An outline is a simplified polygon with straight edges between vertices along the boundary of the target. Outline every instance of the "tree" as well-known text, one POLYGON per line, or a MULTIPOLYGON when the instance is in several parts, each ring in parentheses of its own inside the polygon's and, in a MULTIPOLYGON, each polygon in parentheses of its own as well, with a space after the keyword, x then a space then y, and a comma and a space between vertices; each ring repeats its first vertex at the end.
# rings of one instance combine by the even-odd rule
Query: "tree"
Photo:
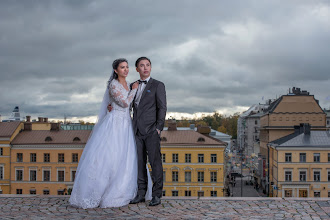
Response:
POLYGON ((224 133, 227 133, 227 129, 222 125, 223 126, 218 127, 217 131, 224 133))

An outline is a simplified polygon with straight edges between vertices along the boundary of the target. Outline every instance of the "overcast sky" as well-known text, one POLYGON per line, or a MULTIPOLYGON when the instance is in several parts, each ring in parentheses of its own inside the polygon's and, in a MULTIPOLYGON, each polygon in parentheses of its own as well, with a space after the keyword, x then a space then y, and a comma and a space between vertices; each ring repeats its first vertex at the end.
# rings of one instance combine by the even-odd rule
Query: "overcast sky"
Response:
POLYGON ((127 57, 130 67, 128 82, 139 78, 134 66, 135 60, 141 56, 148 56, 152 62, 152 77, 165 83, 167 93, 168 115, 185 116, 192 116, 197 113, 218 111, 227 115, 242 111, 256 103, 288 93, 289 88, 295 86, 307 90, 319 100, 322 108, 330 108, 330 1, 307 0, 275 1, 196 1, 192 0, 182 1, 155 1, 151 0, 101 1, 70 0, 64 1, 24 0, 26 1, 0 0, 0 113, 4 119, 18 105, 24 115, 41 116, 60 119, 66 114, 68 118, 94 119, 98 112, 107 81, 110 75, 112 61, 119 57, 127 57))

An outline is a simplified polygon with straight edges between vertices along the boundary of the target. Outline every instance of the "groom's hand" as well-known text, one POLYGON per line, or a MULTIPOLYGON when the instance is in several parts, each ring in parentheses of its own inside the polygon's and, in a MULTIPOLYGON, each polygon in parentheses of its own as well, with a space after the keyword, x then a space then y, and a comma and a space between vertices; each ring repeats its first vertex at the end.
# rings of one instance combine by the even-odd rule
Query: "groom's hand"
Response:
POLYGON ((112 107, 110 103, 107 107, 108 111, 111 112, 113 107, 112 107))
POLYGON ((160 130, 156 128, 156 129, 158 133, 159 136, 161 132, 160 130))

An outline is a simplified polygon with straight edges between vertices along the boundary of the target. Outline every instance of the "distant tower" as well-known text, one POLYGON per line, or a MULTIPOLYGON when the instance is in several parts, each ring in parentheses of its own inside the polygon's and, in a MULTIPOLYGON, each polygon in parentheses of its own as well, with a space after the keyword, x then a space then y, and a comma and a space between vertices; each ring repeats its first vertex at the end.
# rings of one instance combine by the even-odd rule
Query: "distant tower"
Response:
POLYGON ((16 106, 11 114, 10 119, 9 117, 9 121, 20 121, 20 115, 19 108, 20 107, 16 106))

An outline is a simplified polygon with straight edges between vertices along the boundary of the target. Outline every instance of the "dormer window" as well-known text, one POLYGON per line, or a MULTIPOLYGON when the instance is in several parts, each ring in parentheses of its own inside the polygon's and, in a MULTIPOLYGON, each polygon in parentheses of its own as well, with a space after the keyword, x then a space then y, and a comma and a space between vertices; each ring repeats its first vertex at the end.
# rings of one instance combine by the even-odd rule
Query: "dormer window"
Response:
POLYGON ((75 141, 81 141, 79 137, 76 137, 72 140, 75 141))
POLYGON ((205 139, 203 137, 199 137, 197 141, 198 142, 205 142, 205 139))
POLYGON ((167 140, 167 138, 165 137, 161 137, 161 141, 162 141, 166 142, 167 140))
POLYGON ((49 136, 48 135, 45 139, 45 141, 52 141, 52 138, 49 136))

